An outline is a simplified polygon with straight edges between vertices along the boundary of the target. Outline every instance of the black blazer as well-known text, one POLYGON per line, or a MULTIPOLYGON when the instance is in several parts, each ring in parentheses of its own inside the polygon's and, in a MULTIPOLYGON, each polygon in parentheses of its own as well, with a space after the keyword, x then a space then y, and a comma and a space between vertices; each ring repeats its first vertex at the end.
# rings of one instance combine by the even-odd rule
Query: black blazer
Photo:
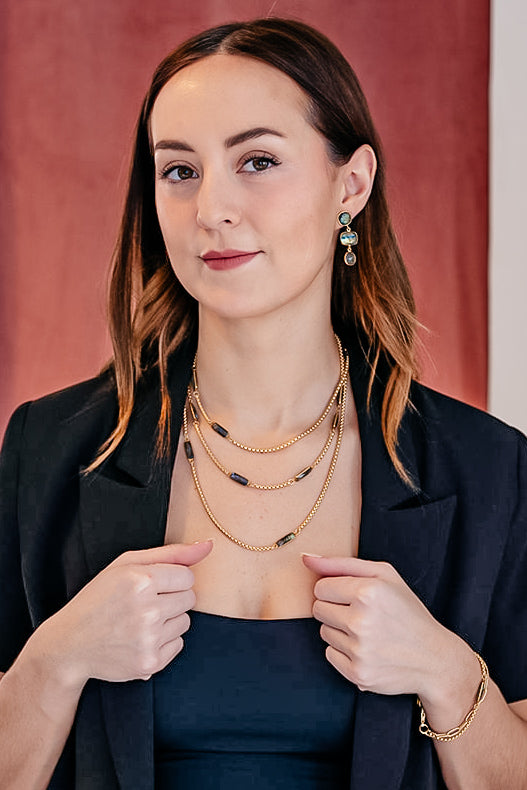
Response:
MULTIPOLYGON (((485 657, 492 675, 509 701, 527 698, 527 440, 518 432, 479 411, 416 384, 412 390, 413 408, 406 411, 400 433, 400 453, 420 492, 414 494, 394 472, 383 443, 379 412, 382 386, 375 386, 370 414, 366 408, 367 368, 359 348, 351 343, 351 381, 357 405, 362 446, 362 510, 359 557, 391 562, 435 616, 485 657)), ((0 461, 0 671, 8 668, 33 630, 124 550, 158 546, 164 539, 172 467, 193 352, 190 342, 175 355, 168 374, 173 406, 171 456, 155 466, 151 460, 160 403, 154 380, 144 381, 126 439, 98 473, 83 477, 82 471, 116 422, 116 400, 111 375, 107 374, 18 408, 10 421, 0 461)), ((90 680, 81 697, 75 724, 50 786, 54 790, 153 790, 153 681, 116 684, 90 680)), ((353 739, 351 788, 355 790, 429 790, 444 787, 432 742, 419 734, 415 696, 386 696, 365 692, 358 695, 353 739)))

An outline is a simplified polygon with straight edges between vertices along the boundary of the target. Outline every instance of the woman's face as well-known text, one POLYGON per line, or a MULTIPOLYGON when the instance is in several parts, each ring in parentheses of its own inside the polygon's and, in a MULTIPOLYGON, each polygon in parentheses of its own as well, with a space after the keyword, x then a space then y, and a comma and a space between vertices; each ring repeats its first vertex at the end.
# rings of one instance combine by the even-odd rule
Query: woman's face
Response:
POLYGON ((314 297, 329 305, 332 263, 343 190, 340 169, 330 163, 324 138, 307 121, 307 99, 295 82, 277 69, 250 58, 222 54, 210 56, 187 67, 170 79, 157 97, 151 116, 151 131, 155 152, 157 213, 170 260, 180 282, 199 303, 202 310, 211 310, 226 318, 243 318, 266 314, 314 297))

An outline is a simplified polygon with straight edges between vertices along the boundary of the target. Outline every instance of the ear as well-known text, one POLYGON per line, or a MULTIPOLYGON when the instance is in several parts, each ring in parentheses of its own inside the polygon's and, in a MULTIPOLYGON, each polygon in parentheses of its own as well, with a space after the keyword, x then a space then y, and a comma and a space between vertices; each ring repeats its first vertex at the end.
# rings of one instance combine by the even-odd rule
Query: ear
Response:
POLYGON ((346 163, 341 167, 342 191, 341 208, 348 211, 353 218, 364 208, 370 196, 374 181, 377 165, 375 153, 370 145, 364 144, 357 149, 346 163))

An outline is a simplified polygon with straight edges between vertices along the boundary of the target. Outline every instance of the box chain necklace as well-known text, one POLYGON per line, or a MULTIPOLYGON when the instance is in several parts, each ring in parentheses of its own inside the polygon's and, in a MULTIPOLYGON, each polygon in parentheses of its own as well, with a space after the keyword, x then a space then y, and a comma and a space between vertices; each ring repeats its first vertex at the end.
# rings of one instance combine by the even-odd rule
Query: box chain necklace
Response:
POLYGON ((250 551, 269 551, 277 549, 295 539, 312 519, 322 503, 334 473, 342 440, 345 422, 349 360, 348 355, 344 352, 339 338, 335 335, 339 354, 340 368, 339 380, 331 397, 322 414, 315 423, 296 436, 281 444, 268 448, 259 448, 246 445, 233 439, 225 428, 212 420, 204 409, 200 399, 196 366, 197 356, 194 360, 191 380, 183 412, 183 429, 185 453, 190 466, 194 484, 202 505, 209 518, 220 532, 237 545, 250 551), (293 485, 308 476, 313 469, 326 455, 336 433, 336 442, 329 468, 321 490, 314 504, 305 518, 296 528, 271 544, 261 545, 253 545, 241 540, 229 532, 217 519, 209 506, 198 477, 193 449, 189 436, 189 416, 195 431, 208 456, 221 472, 240 485, 268 491, 284 488, 293 485), (219 435, 246 452, 259 453, 272 453, 285 449, 311 433, 325 420, 334 404, 336 408, 329 435, 322 450, 314 461, 293 477, 279 483, 271 484, 254 483, 244 476, 226 469, 213 453, 203 436, 199 422, 200 413, 209 426, 219 435))

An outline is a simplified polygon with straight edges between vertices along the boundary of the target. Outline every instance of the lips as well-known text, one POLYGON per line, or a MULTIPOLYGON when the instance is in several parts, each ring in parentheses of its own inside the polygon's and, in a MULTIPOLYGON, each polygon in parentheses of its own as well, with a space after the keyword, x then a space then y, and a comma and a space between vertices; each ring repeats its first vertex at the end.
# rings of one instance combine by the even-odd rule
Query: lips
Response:
POLYGON ((215 270, 224 270, 236 268, 252 260, 260 251, 249 251, 230 249, 226 249, 221 251, 212 250, 205 253, 201 256, 208 268, 215 270))

